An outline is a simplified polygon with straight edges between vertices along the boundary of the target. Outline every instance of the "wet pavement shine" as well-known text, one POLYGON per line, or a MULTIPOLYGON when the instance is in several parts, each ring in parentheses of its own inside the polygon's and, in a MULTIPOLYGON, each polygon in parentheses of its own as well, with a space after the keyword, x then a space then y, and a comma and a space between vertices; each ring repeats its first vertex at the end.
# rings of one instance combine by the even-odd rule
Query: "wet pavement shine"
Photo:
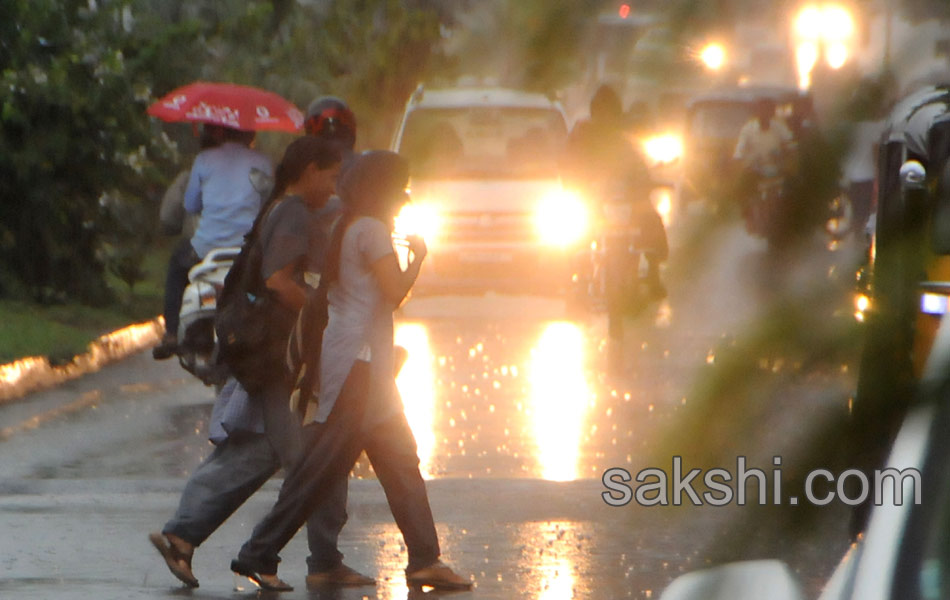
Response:
MULTIPOLYGON (((737 256, 756 251, 754 240, 732 234, 720 248, 719 264, 681 289, 671 285, 670 298, 628 325, 622 373, 607 376, 604 316, 567 319, 562 301, 499 296, 414 299, 397 317, 396 341, 411 352, 398 381, 416 441, 446 562, 475 582, 474 591, 449 594, 457 598, 550 600, 630 598, 657 598, 673 577, 708 564, 716 535, 740 522, 738 507, 669 508, 607 505, 601 478, 605 470, 619 466, 633 472, 651 464, 652 452, 689 408, 689 390, 696 373, 714 360, 711 348, 756 307, 756 297, 736 291, 737 256)), ((229 561, 276 498, 280 478, 270 481, 197 550, 193 567, 202 587, 189 591, 173 577, 146 538, 172 515, 188 474, 211 449, 205 437, 213 394, 172 361, 156 362, 145 352, 63 385, 0 406, 0 598, 35 599, 240 598, 419 599, 437 592, 407 588, 403 571, 407 553, 380 486, 363 458, 351 478, 348 522, 339 541, 349 565, 378 579, 375 587, 307 591, 305 535, 297 535, 283 551, 280 576, 297 589, 283 594, 263 593, 228 571, 229 561)), ((785 544, 787 552, 804 556, 793 566, 814 585, 830 572, 843 549, 843 541, 814 545, 814 537, 785 544)), ((833 388, 797 401, 801 414, 815 413, 840 399, 833 388)))

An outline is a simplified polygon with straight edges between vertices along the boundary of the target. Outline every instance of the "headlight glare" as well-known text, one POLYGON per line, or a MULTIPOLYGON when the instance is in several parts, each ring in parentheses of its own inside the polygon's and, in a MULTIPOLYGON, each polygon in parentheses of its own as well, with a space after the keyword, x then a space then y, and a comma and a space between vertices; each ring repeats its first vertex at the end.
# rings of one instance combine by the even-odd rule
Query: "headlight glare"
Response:
POLYGON ((420 203, 406 203, 401 210, 395 221, 395 227, 396 233, 403 236, 412 235, 420 235, 428 241, 434 240, 438 232, 439 226, 439 214, 433 205, 420 203))
POLYGON ((542 241, 547 244, 565 246, 578 242, 586 233, 588 229, 588 214, 587 207, 578 195, 570 191, 561 189, 553 191, 543 198, 536 212, 536 224, 539 235, 542 241))
POLYGON ((681 158, 683 151, 683 142, 680 136, 669 133, 648 137, 643 143, 643 147, 646 154, 650 161, 654 164, 670 164, 681 158))

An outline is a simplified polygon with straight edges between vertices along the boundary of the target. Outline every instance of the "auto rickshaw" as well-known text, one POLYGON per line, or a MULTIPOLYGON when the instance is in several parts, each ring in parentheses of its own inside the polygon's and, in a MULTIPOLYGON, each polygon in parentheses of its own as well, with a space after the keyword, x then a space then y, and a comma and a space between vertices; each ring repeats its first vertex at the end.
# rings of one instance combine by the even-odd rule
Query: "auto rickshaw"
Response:
MULTIPOLYGON (((876 182, 877 191, 868 261, 861 279, 867 307, 863 312, 866 330, 856 393, 852 411, 852 446, 854 467, 869 470, 880 467, 898 426, 915 398, 941 320, 947 312, 950 298, 950 158, 950 86, 926 86, 900 100, 891 111, 879 142, 876 182)), ((867 506, 857 511, 852 533, 860 532, 867 506)))

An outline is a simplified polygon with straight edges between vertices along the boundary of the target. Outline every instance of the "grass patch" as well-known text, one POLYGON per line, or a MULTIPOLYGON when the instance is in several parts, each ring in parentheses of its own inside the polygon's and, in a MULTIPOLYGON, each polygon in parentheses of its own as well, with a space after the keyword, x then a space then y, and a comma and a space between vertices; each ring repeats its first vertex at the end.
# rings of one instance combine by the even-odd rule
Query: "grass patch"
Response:
POLYGON ((0 364, 30 356, 47 356, 53 364, 66 362, 87 350, 88 344, 100 336, 133 323, 148 321, 161 313, 163 304, 164 280, 172 241, 162 240, 161 244, 145 258, 143 265, 146 276, 143 281, 138 282, 131 293, 125 283, 111 275, 106 279, 118 300, 111 306, 97 308, 76 304, 38 305, 12 300, 0 300, 0 364))

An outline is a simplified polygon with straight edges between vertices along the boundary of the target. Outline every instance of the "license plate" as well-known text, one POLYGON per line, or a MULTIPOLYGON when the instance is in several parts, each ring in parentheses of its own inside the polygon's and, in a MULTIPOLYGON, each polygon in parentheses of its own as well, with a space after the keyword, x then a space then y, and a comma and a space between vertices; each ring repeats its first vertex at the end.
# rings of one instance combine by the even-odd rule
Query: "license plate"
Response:
POLYGON ((500 252, 468 252, 460 254, 459 259, 461 262, 474 263, 510 263, 514 259, 510 253, 500 252))

